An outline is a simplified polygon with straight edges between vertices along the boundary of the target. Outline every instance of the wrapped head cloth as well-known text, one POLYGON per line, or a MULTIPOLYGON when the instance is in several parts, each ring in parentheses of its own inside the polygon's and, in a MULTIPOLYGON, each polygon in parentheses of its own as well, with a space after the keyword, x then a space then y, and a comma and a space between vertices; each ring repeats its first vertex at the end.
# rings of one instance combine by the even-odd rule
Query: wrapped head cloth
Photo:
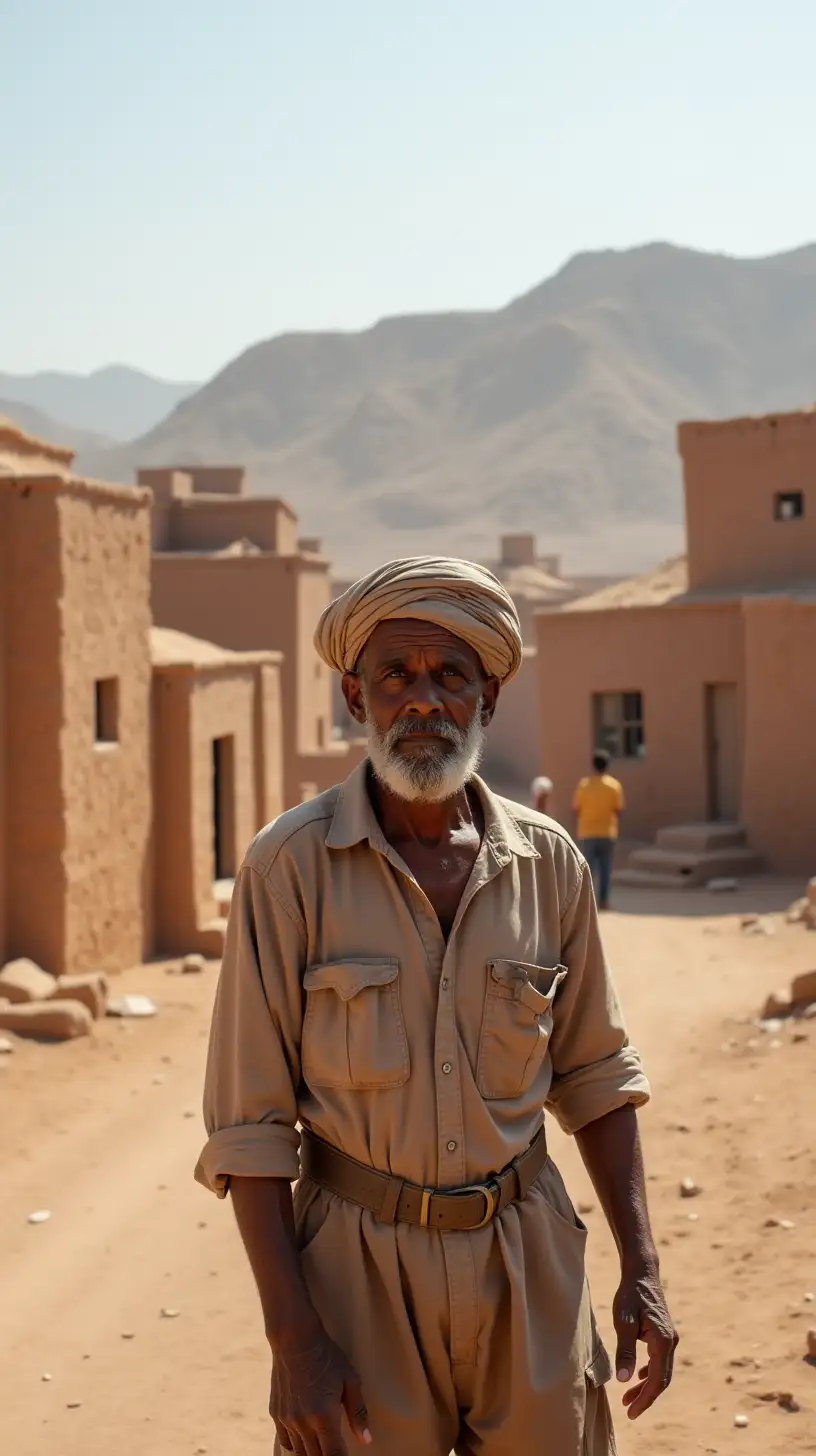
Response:
POLYGON ((517 611, 505 588, 489 570, 479 564, 453 558, 424 556, 391 561, 353 584, 323 612, 314 635, 315 648, 323 661, 340 673, 354 670, 364 646, 380 622, 396 619, 413 619, 427 621, 445 629, 471 646, 476 651, 488 676, 507 682, 518 671, 522 656, 522 639, 517 611))

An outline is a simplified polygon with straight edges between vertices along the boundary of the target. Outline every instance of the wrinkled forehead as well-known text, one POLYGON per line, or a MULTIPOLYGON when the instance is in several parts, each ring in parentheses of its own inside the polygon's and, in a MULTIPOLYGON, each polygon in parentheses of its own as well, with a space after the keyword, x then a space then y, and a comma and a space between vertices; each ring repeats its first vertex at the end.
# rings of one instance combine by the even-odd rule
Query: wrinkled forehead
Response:
POLYGON ((371 671, 386 661, 399 660, 409 664, 422 661, 432 665, 447 661, 456 662, 484 676, 484 670, 479 656, 471 646, 445 628, 423 620, 407 618, 384 621, 377 625, 361 653, 361 664, 371 671))

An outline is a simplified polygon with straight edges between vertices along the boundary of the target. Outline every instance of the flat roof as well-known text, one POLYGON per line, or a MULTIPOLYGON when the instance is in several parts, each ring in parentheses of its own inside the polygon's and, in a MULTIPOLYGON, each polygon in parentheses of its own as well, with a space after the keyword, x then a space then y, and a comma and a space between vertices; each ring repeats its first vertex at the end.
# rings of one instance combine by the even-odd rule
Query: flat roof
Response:
POLYGON ((150 630, 150 653, 153 666, 158 668, 178 666, 191 667, 240 667, 282 660, 282 653, 270 650, 239 652, 174 629, 153 626, 150 630))
POLYGON ((584 597, 575 599, 554 610, 562 613, 598 611, 614 609, 663 605, 686 593, 688 586, 687 557, 683 555, 664 562, 660 566, 638 576, 614 583, 584 597))

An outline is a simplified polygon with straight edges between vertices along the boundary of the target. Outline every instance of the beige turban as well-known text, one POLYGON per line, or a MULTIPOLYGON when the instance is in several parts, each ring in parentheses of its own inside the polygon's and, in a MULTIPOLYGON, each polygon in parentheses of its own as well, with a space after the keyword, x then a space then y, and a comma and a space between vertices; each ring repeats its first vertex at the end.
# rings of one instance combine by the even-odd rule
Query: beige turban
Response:
POLYGON ((313 641, 319 656, 331 667, 342 673, 353 670, 368 639, 382 621, 397 619, 416 619, 431 622, 463 640, 476 651, 488 675, 506 682, 519 670, 522 654, 520 623, 514 603, 498 579, 482 565, 463 560, 428 556, 394 560, 353 584, 322 613, 313 641))

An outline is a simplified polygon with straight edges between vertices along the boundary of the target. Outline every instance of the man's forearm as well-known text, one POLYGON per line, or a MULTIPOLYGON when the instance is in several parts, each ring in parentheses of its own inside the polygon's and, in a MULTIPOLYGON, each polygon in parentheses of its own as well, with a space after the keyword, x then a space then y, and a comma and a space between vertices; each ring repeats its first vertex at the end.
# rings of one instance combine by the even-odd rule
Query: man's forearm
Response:
POLYGON ((296 1239, 290 1182, 282 1178, 232 1177, 230 1188, 236 1218, 260 1296, 266 1336, 274 1352, 286 1346, 306 1346, 322 1327, 313 1306, 304 1280, 296 1239))
POLYGON ((618 1247, 623 1268, 657 1268, 659 1260, 649 1221, 644 1168, 635 1108, 628 1104, 588 1124, 576 1134, 576 1138, 582 1158, 589 1173, 618 1247))

